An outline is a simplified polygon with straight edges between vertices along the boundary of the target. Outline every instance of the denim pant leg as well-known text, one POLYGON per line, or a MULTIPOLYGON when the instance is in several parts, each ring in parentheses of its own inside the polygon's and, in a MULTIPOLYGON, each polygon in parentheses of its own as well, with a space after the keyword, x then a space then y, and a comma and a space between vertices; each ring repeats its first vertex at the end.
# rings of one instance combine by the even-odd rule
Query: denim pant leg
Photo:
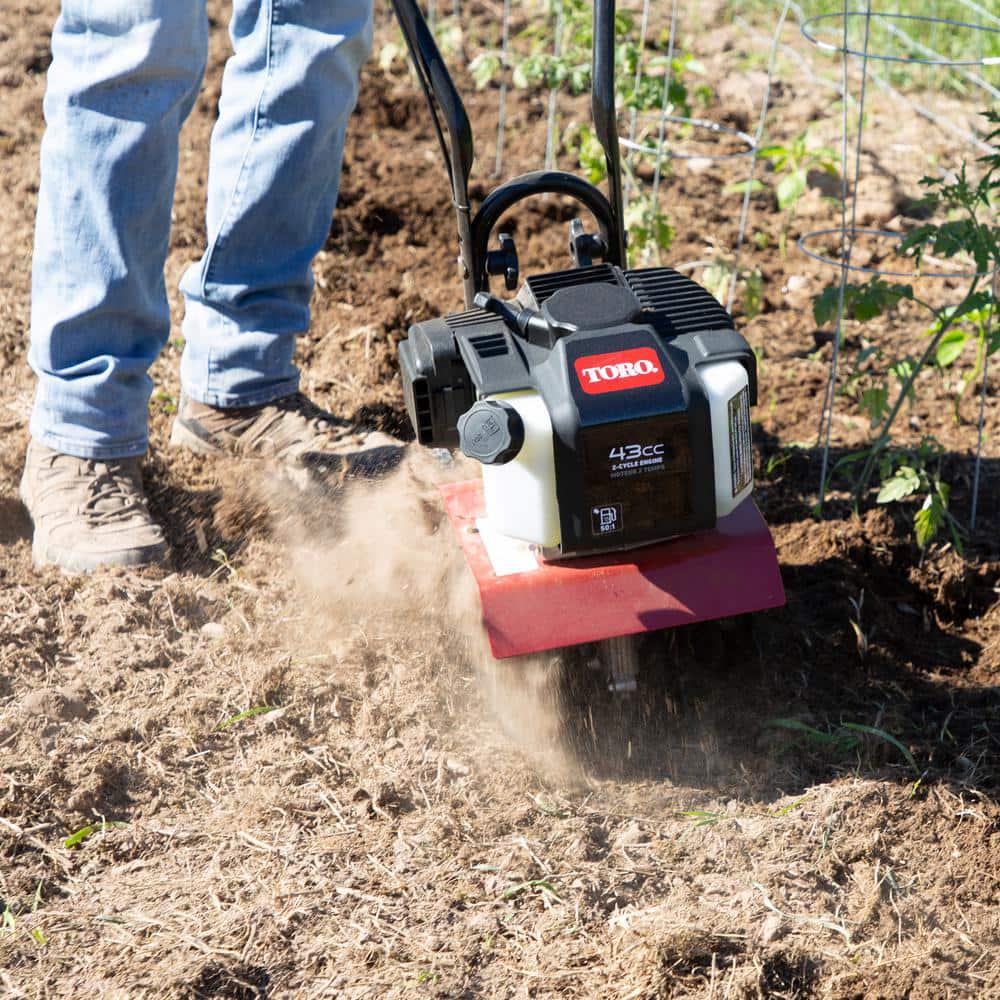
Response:
POLYGON ((40 180, 33 261, 30 364, 39 378, 30 431, 36 440, 53 449, 86 458, 126 457, 143 453, 147 447, 148 401, 152 386, 147 370, 169 336, 168 307, 163 276, 178 155, 178 132, 198 93, 207 51, 205 0, 65 0, 52 37, 53 60, 49 70, 44 105, 47 127, 41 147, 40 180))
POLYGON ((180 284, 185 297, 184 335, 186 342, 180 370, 185 393, 198 402, 225 407, 262 404, 297 389, 299 373, 292 361, 296 333, 307 329, 312 286, 311 263, 327 235, 337 196, 346 125, 357 98, 359 71, 371 48, 372 0, 234 0, 230 32, 234 50, 224 71, 219 117, 211 142, 207 215, 208 248, 201 260, 186 271, 180 284))

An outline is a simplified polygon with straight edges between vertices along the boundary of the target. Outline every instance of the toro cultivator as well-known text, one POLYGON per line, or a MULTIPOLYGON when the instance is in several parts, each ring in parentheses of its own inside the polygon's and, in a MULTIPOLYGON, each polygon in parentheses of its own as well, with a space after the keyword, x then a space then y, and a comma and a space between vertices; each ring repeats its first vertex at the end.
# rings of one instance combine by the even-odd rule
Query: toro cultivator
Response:
POLYGON ((482 479, 443 487, 445 505, 479 588, 485 626, 497 658, 601 641, 615 690, 634 688, 633 635, 775 607, 784 597, 773 542, 754 501, 749 412, 757 397, 756 357, 716 299, 692 280, 669 268, 628 269, 614 86, 614 1, 595 0, 592 114, 607 163, 608 194, 569 172, 543 170, 516 177, 493 190, 473 213, 468 192, 474 142, 465 108, 415 0, 393 0, 441 143, 456 209, 466 310, 413 325, 399 352, 406 406, 420 445, 459 449, 482 464, 482 479), (506 233, 489 246, 500 219, 526 198, 544 194, 571 197, 590 213, 596 232, 576 218, 569 227, 570 268, 520 278, 516 245, 506 233), (489 290, 495 276, 514 297, 505 300, 489 290))

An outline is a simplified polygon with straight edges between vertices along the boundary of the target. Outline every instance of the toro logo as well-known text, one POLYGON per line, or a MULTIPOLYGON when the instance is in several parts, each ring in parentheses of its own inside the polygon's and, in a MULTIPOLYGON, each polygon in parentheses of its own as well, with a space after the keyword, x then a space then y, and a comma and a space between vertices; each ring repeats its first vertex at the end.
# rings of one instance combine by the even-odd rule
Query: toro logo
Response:
POLYGON ((665 377, 661 361, 652 348, 638 348, 630 350, 588 356, 576 359, 574 365, 577 376, 584 391, 589 394, 599 394, 633 389, 662 383, 665 377))

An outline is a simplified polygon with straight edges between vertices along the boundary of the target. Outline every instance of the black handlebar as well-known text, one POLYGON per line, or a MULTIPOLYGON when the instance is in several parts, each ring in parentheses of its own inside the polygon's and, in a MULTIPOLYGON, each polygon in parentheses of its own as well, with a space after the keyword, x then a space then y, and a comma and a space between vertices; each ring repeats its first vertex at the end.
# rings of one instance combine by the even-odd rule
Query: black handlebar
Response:
POLYGON ((615 0, 596 0, 593 27, 593 50, 591 107, 596 135, 605 153, 612 221, 610 247, 623 266, 626 254, 620 157, 620 149, 616 109, 615 86, 615 0))
POLYGON ((596 0, 594 12, 592 80, 592 111, 596 135, 604 150, 609 180, 609 197, 580 177, 559 171, 540 171, 519 176, 491 192, 472 219, 468 193, 468 182, 474 158, 474 142, 467 112, 416 0, 391 0, 428 106, 448 173, 457 214, 466 304, 470 307, 477 292, 488 291, 486 264, 490 234, 504 212, 526 198, 543 192, 570 195, 590 210, 600 226, 610 262, 625 266, 625 248, 619 142, 615 104, 615 0, 596 0))

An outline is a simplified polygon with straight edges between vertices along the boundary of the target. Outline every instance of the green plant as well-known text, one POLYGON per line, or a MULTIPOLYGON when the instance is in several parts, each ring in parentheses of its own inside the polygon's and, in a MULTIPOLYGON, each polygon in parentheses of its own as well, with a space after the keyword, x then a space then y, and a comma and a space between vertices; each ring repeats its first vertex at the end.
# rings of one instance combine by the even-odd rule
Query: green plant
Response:
MULTIPOLYGON (((954 415, 956 423, 960 421, 960 404, 969 386, 979 379, 984 372, 986 358, 1000 350, 1000 326, 993 323, 995 316, 994 302, 971 310, 940 338, 934 357, 935 364, 942 371, 955 368, 965 352, 966 346, 971 342, 975 346, 973 364, 959 371, 953 390, 954 398, 954 415)), ((927 331, 928 336, 936 336, 940 320, 936 320, 927 331)))
POLYGON ((714 825, 727 817, 725 813, 702 810, 689 810, 681 813, 682 817, 691 821, 694 828, 699 828, 714 825))
POLYGON ((760 313, 763 300, 763 276, 759 268, 737 267, 733 259, 718 254, 703 271, 701 277, 702 283, 723 306, 727 304, 730 289, 735 277, 735 286, 742 299, 744 316, 748 319, 752 319, 760 313))
MULTIPOLYGON (((629 180, 633 193, 625 209, 625 228, 629 235, 628 255, 630 267, 660 262, 662 253, 670 247, 675 235, 675 231, 669 217, 654 201, 653 197, 637 184, 628 163, 624 162, 621 169, 629 180)), ((581 170, 592 184, 601 184, 607 178, 607 168, 603 149, 592 127, 588 125, 577 125, 569 134, 566 145, 571 150, 576 149, 581 170)))
POLYGON ((862 746, 862 737, 866 736, 885 742, 897 750, 914 773, 919 776, 920 772, 912 753, 898 738, 881 728, 861 723, 845 722, 826 732, 793 718, 778 718, 767 721, 766 726, 796 734, 810 744, 838 755, 844 755, 854 752, 862 746))
POLYGON ((774 453, 770 456, 765 464, 763 472, 763 477, 770 480, 792 457, 792 451, 783 451, 774 453))
POLYGON ((128 824, 122 821, 105 821, 102 816, 100 823, 88 824, 76 831, 64 840, 63 846, 68 849, 78 846, 97 832, 105 832, 110 829, 125 828, 128 824))
POLYGON ((216 725, 215 731, 220 732, 247 719, 269 714, 278 710, 280 706, 264 705, 252 707, 235 714, 216 725))
MULTIPOLYGON (((867 370, 857 368, 850 389, 857 392, 860 409, 869 417, 873 437, 868 447, 834 466, 850 473, 856 505, 866 498, 875 472, 881 475, 880 503, 898 502, 923 492, 924 501, 914 520, 917 541, 923 548, 947 525, 957 548, 961 545, 959 525, 948 511, 950 490, 940 477, 940 447, 926 438, 917 450, 902 450, 892 442, 895 423, 905 403, 915 401, 917 379, 931 367, 944 372, 957 363, 967 343, 975 343, 975 361, 961 376, 956 405, 968 386, 982 373, 986 358, 1000 349, 997 300, 990 281, 1000 267, 1000 231, 996 211, 1000 186, 1000 112, 984 112, 992 127, 986 139, 995 150, 978 161, 984 167, 978 181, 971 180, 965 162, 956 175, 922 179, 928 206, 945 221, 921 225, 904 237, 897 252, 913 260, 919 271, 925 255, 962 261, 971 271, 958 304, 938 307, 915 296, 912 285, 890 284, 876 277, 864 284, 848 284, 843 288, 844 316, 863 322, 882 315, 908 300, 931 314, 927 345, 920 354, 887 360, 879 349, 869 346, 862 351, 867 370)), ((821 326, 835 318, 841 289, 832 284, 814 300, 814 317, 821 326)))
MULTIPOLYGON (((784 257, 786 252, 787 237, 794 220, 798 204, 808 188, 808 178, 811 171, 818 170, 833 176, 839 176, 835 152, 827 147, 815 146, 810 143, 810 134, 808 128, 790 141, 789 145, 770 145, 759 150, 757 156, 771 164, 774 178, 774 192, 779 209, 785 213, 779 243, 780 254, 784 257)), ((742 184, 732 185, 729 190, 741 192, 745 189, 746 181, 742 184)))
POLYGON ((661 253, 669 248, 675 236, 675 230, 668 216, 659 206, 650 194, 640 193, 633 195, 625 209, 624 216, 625 228, 629 235, 628 253, 630 266, 646 266, 661 264, 661 253))
MULTIPOLYGON (((593 5, 587 0, 561 0, 561 17, 557 17, 557 4, 552 0, 543 3, 547 16, 534 19, 518 36, 521 46, 512 46, 506 55, 498 48, 484 49, 469 62, 469 70, 477 87, 481 89, 489 85, 504 71, 509 71, 511 84, 520 90, 538 86, 568 89, 574 96, 590 89, 592 71, 593 5), (562 23, 557 39, 556 22, 562 23)), ((668 55, 669 37, 663 34, 653 43, 645 43, 654 53, 649 56, 639 41, 634 12, 620 9, 616 14, 615 35, 621 40, 616 47, 616 88, 624 107, 640 111, 663 108, 665 96, 668 111, 688 116, 692 115, 692 98, 706 104, 713 96, 710 88, 702 82, 689 91, 686 78, 705 75, 705 67, 689 53, 678 52, 668 55), (663 90, 670 70, 666 96, 663 90)))
MULTIPOLYGON (((518 36, 519 45, 511 46, 507 53, 496 47, 483 50, 472 59, 468 68, 478 89, 490 86, 501 74, 508 73, 511 86, 522 90, 534 87, 563 88, 575 95, 590 89, 592 78, 593 5, 586 0, 558 0, 544 0, 545 17, 536 18, 518 36)), ((616 48, 616 87, 624 107, 635 114, 662 109, 668 114, 692 117, 694 100, 707 105, 715 95, 705 83, 693 83, 706 69, 689 53, 670 50, 669 35, 662 35, 651 43, 640 40, 634 11, 616 11, 616 37, 621 39, 616 48)), ((632 193, 626 213, 626 226, 630 234, 629 257, 631 265, 659 263, 661 252, 669 248, 675 232, 668 216, 641 187, 625 165, 629 189, 632 193)), ((590 125, 578 125, 569 129, 565 149, 578 155, 581 168, 591 183, 599 184, 607 178, 603 152, 590 125)), ((652 120, 640 127, 635 138, 641 144, 658 138, 659 120, 652 120)))
POLYGON ((918 494, 924 494, 924 500, 914 517, 915 538, 922 549, 936 536, 942 527, 947 526, 957 550, 961 554, 963 550, 960 525, 948 511, 950 488, 941 478, 940 472, 942 449, 934 437, 925 436, 916 450, 895 450, 880 457, 880 474, 882 485, 876 501, 880 504, 897 502, 918 494))
POLYGON ((177 412, 177 402, 176 398, 164 389, 159 389, 152 394, 149 403, 149 408, 152 412, 155 406, 159 406, 160 410, 166 415, 170 415, 177 412))
POLYGON ((506 889, 502 895, 503 900, 512 900, 526 892, 536 892, 541 898, 547 908, 554 903, 563 903, 562 898, 548 879, 531 879, 516 884, 506 889))

